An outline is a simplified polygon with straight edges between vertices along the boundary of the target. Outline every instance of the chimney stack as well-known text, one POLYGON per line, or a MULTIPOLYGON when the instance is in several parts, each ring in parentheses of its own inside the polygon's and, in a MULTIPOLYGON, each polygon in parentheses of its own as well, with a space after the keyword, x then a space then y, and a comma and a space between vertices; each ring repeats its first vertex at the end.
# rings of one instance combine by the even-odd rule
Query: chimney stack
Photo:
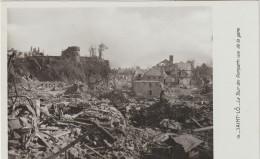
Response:
POLYGON ((173 55, 169 55, 169 60, 172 64, 173 62, 173 55))

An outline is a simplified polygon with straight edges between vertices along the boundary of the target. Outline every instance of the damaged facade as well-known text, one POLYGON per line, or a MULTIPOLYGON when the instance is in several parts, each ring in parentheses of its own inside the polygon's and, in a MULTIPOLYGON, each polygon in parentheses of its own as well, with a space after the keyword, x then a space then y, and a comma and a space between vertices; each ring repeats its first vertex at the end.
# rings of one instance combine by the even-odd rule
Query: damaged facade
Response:
POLYGON ((162 83, 159 81, 150 81, 142 80, 140 81, 136 81, 134 85, 134 90, 137 97, 150 98, 159 98, 162 90, 162 83))
POLYGON ((182 62, 178 63, 173 63, 173 55, 169 55, 169 60, 166 59, 162 61, 152 68, 148 70, 144 73, 139 75, 136 79, 134 86, 134 89, 136 96, 140 97, 151 98, 156 98, 160 97, 160 93, 163 91, 163 87, 164 85, 171 86, 179 86, 185 88, 190 88, 192 83, 192 71, 194 68, 194 61, 187 61, 186 63, 182 62), (161 83, 157 85, 153 85, 148 82, 151 81, 159 83, 161 83), (162 87, 158 87, 159 85, 162 87))
POLYGON ((192 78, 192 71, 194 68, 194 61, 188 61, 184 63, 185 62, 174 63, 173 60, 173 55, 169 55, 169 60, 166 59, 156 65, 158 67, 163 68, 165 72, 168 76, 167 77, 167 84, 176 85, 178 85, 186 88, 190 88, 192 84, 191 80, 192 78))
POLYGON ((165 74, 161 68, 153 68, 144 73, 144 74, 141 79, 142 80, 136 80, 134 84, 134 90, 137 97, 148 98, 158 98, 160 97, 163 90, 163 85, 165 82, 165 74))

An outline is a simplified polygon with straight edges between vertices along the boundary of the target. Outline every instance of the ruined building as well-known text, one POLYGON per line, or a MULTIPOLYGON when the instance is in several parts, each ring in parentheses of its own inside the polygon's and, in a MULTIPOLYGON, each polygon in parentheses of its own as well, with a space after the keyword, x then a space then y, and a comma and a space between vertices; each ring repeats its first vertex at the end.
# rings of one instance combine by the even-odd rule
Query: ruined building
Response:
POLYGON ((194 63, 193 61, 189 61, 185 63, 181 62, 179 63, 176 63, 176 65, 178 70, 177 79, 178 84, 185 87, 190 87, 191 85, 191 81, 192 71, 194 68, 194 63))
POLYGON ((166 75, 162 69, 157 67, 155 67, 145 72, 141 80, 135 81, 134 86, 134 90, 137 97, 148 98, 159 98, 163 89, 163 84, 165 81, 165 77, 166 75))
POLYGON ((80 47, 76 46, 71 46, 66 49, 67 50, 62 51, 61 56, 63 60, 67 60, 76 62, 80 62, 80 47))
POLYGON ((164 85, 179 86, 186 88, 192 87, 191 86, 192 71, 194 68, 194 62, 192 61, 187 61, 186 63, 182 62, 176 63, 173 62, 173 55, 170 55, 169 58, 162 61, 155 66, 144 73, 139 79, 135 81, 134 86, 134 90, 137 97, 150 98, 159 98, 161 94, 164 89, 164 85))
POLYGON ((192 71, 194 68, 194 61, 188 61, 184 63, 185 62, 174 63, 173 60, 173 55, 169 55, 169 60, 166 59, 157 64, 156 67, 163 69, 166 74, 168 75, 165 81, 166 84, 170 84, 182 86, 187 88, 191 86, 191 81, 192 71))

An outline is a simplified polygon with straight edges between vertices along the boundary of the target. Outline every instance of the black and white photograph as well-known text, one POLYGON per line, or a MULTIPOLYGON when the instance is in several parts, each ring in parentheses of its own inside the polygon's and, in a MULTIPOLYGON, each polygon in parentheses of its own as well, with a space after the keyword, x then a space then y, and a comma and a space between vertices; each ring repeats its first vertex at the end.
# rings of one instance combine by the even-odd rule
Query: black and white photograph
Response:
POLYGON ((7 45, 8 105, 8 158, 13 159, 124 159, 213 159, 213 59, 212 52, 213 42, 212 19, 212 6, 157 6, 119 7, 111 6, 93 7, 23 8, 7 8, 7 45))

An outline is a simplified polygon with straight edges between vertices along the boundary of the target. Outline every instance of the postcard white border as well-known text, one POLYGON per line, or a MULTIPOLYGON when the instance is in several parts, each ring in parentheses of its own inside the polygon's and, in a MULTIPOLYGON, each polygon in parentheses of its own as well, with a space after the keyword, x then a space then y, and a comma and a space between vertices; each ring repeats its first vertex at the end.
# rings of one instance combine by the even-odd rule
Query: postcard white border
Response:
POLYGON ((6 107, 7 99, 7 35, 7 8, 28 8, 32 7, 45 8, 59 8, 68 7, 73 8, 82 7, 173 7, 196 6, 211 6, 213 10, 213 48, 214 98, 214 159, 259 159, 259 81, 259 20, 258 1, 200 1, 196 1, 152 2, 67 2, 2 2, 1 15, 1 67, 1 123, 1 158, 7 158, 7 105, 6 107), (234 109, 236 103, 235 99, 236 87, 235 83, 236 79, 236 34, 237 28, 241 28, 241 119, 241 139, 236 138, 237 132, 235 129, 236 115, 234 109))

